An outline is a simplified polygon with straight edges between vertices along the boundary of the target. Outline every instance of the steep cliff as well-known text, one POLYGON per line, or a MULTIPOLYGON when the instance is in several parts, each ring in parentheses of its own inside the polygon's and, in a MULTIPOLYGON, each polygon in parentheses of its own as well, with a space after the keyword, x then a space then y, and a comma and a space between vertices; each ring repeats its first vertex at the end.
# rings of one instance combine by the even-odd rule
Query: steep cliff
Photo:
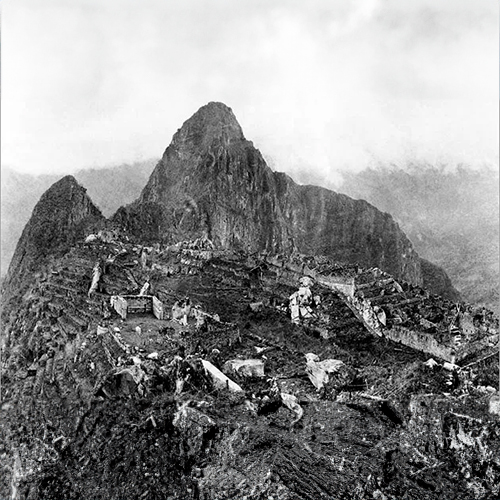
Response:
POLYGON ((274 172, 268 167, 261 154, 245 137, 231 109, 221 103, 210 103, 201 108, 177 131, 138 200, 129 206, 119 209, 113 219, 141 239, 159 240, 171 242, 205 235, 224 248, 234 248, 249 251, 287 252, 298 251, 303 253, 324 254, 341 261, 369 266, 377 266, 399 278, 418 284, 422 283, 420 261, 410 242, 389 214, 382 213, 366 202, 358 201, 319 187, 298 185, 286 175, 274 172))
POLYGON ((328 256, 341 262, 357 263, 365 267, 376 266, 398 277, 415 284, 422 284, 420 261, 410 242, 395 222, 390 214, 382 212, 363 200, 355 200, 347 196, 316 186, 300 186, 287 176, 281 173, 274 173, 278 190, 278 199, 285 217, 285 222, 292 235, 295 248, 302 253, 328 256))
POLYGON ((451 280, 444 269, 425 259, 421 259, 421 266, 423 283, 425 287, 433 292, 434 294, 439 295, 453 302, 459 302, 461 299, 461 295, 452 284, 451 280))
POLYGON ((42 196, 34 208, 30 219, 26 225, 16 247, 8 272, 5 283, 7 287, 20 283, 27 274, 40 270, 42 265, 49 256, 61 254, 68 250, 75 242, 83 236, 84 230, 89 227, 103 222, 104 218, 99 210, 92 202, 86 193, 86 189, 79 185, 73 176, 65 176, 50 187, 42 196))

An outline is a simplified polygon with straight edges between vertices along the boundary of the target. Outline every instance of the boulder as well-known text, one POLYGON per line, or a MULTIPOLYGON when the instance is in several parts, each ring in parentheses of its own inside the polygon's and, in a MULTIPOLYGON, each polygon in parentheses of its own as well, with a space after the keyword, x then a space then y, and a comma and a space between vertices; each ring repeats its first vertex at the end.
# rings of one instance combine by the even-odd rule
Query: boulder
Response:
POLYGON ((433 368, 439 365, 440 364, 433 359, 434 358, 430 358, 429 360, 424 363, 424 365, 430 368, 433 368))
POLYGON ((259 312, 263 310, 264 306, 263 302, 257 302, 249 304, 250 309, 254 312, 259 312))
POLYGON ((491 397, 489 401, 489 413, 492 414, 500 416, 500 395, 496 394, 491 397))
POLYGON ((298 403, 297 397, 291 394, 281 392, 280 394, 281 400, 283 404, 297 415, 296 419, 293 421, 292 426, 299 421, 302 417, 304 413, 303 409, 298 403))
POLYGON ((183 403, 178 409, 174 415, 172 425, 176 428, 181 431, 186 445, 182 450, 189 456, 195 456, 200 453, 205 445, 204 437, 217 426, 215 421, 208 416, 197 410, 188 406, 189 403, 183 403))
POLYGON ((215 387, 218 389, 228 390, 233 393, 240 392, 244 392, 240 386, 230 379, 210 362, 206 360, 201 360, 204 368, 211 378, 215 387))
POLYGON ((264 377, 264 362, 259 359, 233 359, 227 361, 223 366, 223 372, 230 374, 237 374, 244 377, 264 377))
POLYGON ((188 403, 184 403, 179 408, 174 415, 172 425, 177 428, 184 431, 191 429, 196 431, 196 434, 201 433, 215 426, 215 421, 206 415, 195 409, 188 406, 188 403))
POLYGON ((95 241, 99 238, 97 238, 97 235, 93 234, 89 234, 85 239, 85 243, 87 243, 87 244, 95 241))
POLYGON ((115 377, 117 381, 117 391, 123 393, 126 395, 133 394, 136 390, 141 394, 143 391, 143 382, 146 382, 147 378, 146 374, 139 365, 135 364, 133 365, 115 372, 115 377))
POLYGON ((346 385, 353 379, 353 372, 342 360, 328 359, 320 361, 318 356, 312 353, 308 353, 306 356, 306 372, 310 380, 317 390, 328 389, 332 390, 346 385))

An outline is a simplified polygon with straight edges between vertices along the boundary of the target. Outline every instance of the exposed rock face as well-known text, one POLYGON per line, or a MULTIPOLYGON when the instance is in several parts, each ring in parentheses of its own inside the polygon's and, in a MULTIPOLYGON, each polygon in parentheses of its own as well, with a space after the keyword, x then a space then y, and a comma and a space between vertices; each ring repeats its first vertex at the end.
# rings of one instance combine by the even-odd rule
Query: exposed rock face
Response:
MULTIPOLYGON (((317 498, 430 498, 497 498, 500 490, 499 446, 500 422, 486 412, 490 386, 498 380, 497 359, 487 355, 452 378, 439 362, 430 368, 426 355, 405 345, 396 347, 387 339, 369 334, 352 310, 332 288, 315 282, 311 293, 320 297, 315 313, 320 331, 312 321, 294 325, 282 307, 296 286, 288 281, 284 259, 217 251, 207 241, 191 241, 165 249, 159 246, 143 249, 144 235, 165 240, 204 235, 228 248, 313 251, 382 266, 394 265, 395 274, 416 282, 420 279, 419 258, 391 217, 362 202, 318 188, 297 186, 285 175, 272 173, 224 106, 215 103, 204 108, 178 132, 140 198, 133 206, 121 210, 115 217, 142 238, 140 246, 118 232, 111 242, 96 238, 83 244, 85 234, 106 222, 73 177, 64 177, 42 197, 19 243, 9 276, 14 294, 2 304, 2 396, 0 408, 0 496, 25 499, 102 498, 113 500, 168 498, 204 499, 271 498, 282 500, 317 498), (126 321, 110 308, 113 295, 135 293, 146 280, 167 311, 186 296, 207 321, 199 325, 197 316, 183 326, 172 320, 130 315, 126 321), (220 385, 209 375, 230 361, 260 361, 264 377, 239 377, 240 389, 231 394, 229 381, 220 385), (307 376, 304 352, 325 369, 343 363, 345 376, 333 380, 336 393, 319 394, 307 376), (102 277, 102 287, 89 297, 87 293, 96 260, 110 263, 102 277), (32 273, 32 279, 26 294, 16 281, 32 273), (263 304, 257 312, 250 305, 263 304)), ((372 295, 372 280, 355 266, 351 267, 367 300, 400 307, 404 289, 372 295)), ((323 258, 308 258, 303 264, 331 279, 335 270, 344 279, 349 271, 323 258)), ((498 322, 489 321, 487 311, 476 311, 462 317, 465 326, 475 323, 489 335, 498 331, 498 322)), ((408 315, 399 322, 425 318, 413 299, 405 298, 408 315)), ((436 302, 429 312, 437 322, 447 306, 436 302)), ((381 271, 366 270, 381 291, 381 271)))
POLYGON ((230 108, 220 103, 209 103, 192 116, 174 136, 138 200, 130 206, 121 208, 113 218, 139 238, 170 242, 206 236, 224 248, 240 248, 248 251, 291 252, 295 250, 304 253, 323 254, 344 262, 357 262, 364 266, 377 266, 399 278, 418 284, 422 281, 419 258, 409 241, 389 214, 382 213, 365 201, 358 201, 322 188, 311 186, 299 186, 285 174, 272 172, 258 150, 247 140, 230 108))
MULTIPOLYGON (((435 166, 419 162, 409 162, 401 168, 395 165, 366 169, 356 173, 343 173, 344 183, 339 189, 349 196, 366 200, 381 210, 390 213, 410 239, 420 256, 444 269, 465 301, 484 306, 499 313, 500 304, 498 286, 499 278, 499 174, 498 165, 484 165, 480 168, 463 165, 457 166, 452 164, 435 166)), ((431 288, 426 282, 426 269, 424 268, 424 286, 431 288)))
POLYGON ((326 255, 341 262, 358 263, 364 267, 377 266, 393 275, 415 284, 421 284, 420 260, 411 243, 400 229, 390 214, 381 212, 373 206, 363 200, 355 200, 344 195, 316 186, 299 186, 285 174, 274 173, 278 188, 278 198, 285 214, 286 224, 290 231, 296 248, 302 253, 321 255, 326 255))
POLYGON ((434 294, 440 295, 449 300, 456 302, 460 301, 460 293, 455 288, 446 272, 440 267, 424 259, 421 259, 421 266, 424 286, 433 291, 434 294))
POLYGON ((7 274, 6 284, 10 285, 21 281, 27 273, 40 270, 40 266, 45 258, 59 251, 67 251, 76 240, 82 237, 85 229, 90 225, 102 222, 104 218, 99 210, 92 202, 86 193, 86 189, 79 185, 73 176, 65 176, 54 184, 44 193, 34 209, 30 219, 25 227, 18 243, 7 274))

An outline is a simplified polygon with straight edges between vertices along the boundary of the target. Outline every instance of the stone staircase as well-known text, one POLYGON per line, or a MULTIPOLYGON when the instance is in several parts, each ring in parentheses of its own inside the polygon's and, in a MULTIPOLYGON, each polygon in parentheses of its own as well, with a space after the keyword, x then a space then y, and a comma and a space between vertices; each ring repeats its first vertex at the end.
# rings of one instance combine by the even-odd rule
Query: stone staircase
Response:
POLYGON ((109 298, 96 293, 90 299, 87 294, 92 277, 92 272, 96 258, 79 249, 74 249, 64 257, 46 274, 44 280, 32 290, 31 307, 37 311, 37 321, 32 336, 32 347, 35 360, 27 371, 26 376, 21 373, 21 377, 25 377, 21 384, 19 396, 26 402, 35 401, 42 394, 49 395, 55 391, 65 397, 76 391, 78 386, 74 372, 74 351, 81 337, 95 329, 102 313, 102 303, 109 298))

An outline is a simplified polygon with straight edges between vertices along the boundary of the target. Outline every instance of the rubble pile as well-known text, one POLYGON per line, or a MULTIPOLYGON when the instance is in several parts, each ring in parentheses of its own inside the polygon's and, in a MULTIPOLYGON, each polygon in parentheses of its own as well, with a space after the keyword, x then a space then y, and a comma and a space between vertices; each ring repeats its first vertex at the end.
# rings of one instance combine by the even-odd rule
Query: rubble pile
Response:
POLYGON ((105 498, 114 500, 130 498, 254 499, 367 498, 487 498, 498 494, 500 422, 488 409, 498 375, 496 359, 483 350, 482 358, 458 367, 408 346, 391 341, 386 333, 401 315, 401 324, 446 338, 454 324, 461 329, 464 344, 495 333, 496 319, 487 312, 461 305, 458 317, 456 307, 375 270, 366 271, 316 258, 296 257, 294 272, 283 259, 259 255, 250 256, 216 250, 208 240, 180 243, 177 247, 139 246, 112 232, 113 237, 92 239, 54 261, 43 275, 35 277, 21 304, 3 310, 6 348, 2 367, 2 471, 1 494, 11 496, 13 485, 21 498, 105 498), (165 306, 161 318, 148 309, 120 315, 111 302, 125 296, 154 297, 165 306), (352 298, 368 304, 382 336, 369 333, 366 320, 345 294, 330 285, 337 276, 341 285, 357 286, 352 298), (103 268, 96 289, 88 296, 96 261, 103 268), (293 316, 291 296, 297 298, 298 318, 293 316), (138 295, 146 282, 149 286, 146 295, 138 295))

